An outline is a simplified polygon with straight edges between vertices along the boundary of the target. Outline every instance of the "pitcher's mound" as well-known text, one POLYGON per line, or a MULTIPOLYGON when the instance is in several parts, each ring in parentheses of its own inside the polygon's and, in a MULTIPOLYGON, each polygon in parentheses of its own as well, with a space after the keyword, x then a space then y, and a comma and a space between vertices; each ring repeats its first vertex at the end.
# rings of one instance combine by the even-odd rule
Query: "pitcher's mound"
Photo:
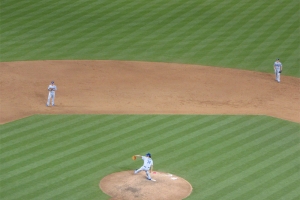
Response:
POLYGON ((143 171, 138 174, 134 174, 133 170, 131 171, 124 171, 111 174, 105 177, 100 181, 99 186, 102 191, 112 197, 112 200, 122 199, 127 200, 135 199, 164 200, 171 200, 169 199, 178 200, 183 199, 190 195, 192 191, 192 187, 190 183, 184 179, 175 175, 167 173, 159 172, 153 172, 150 176, 157 181, 150 181, 146 179, 146 175, 143 171))

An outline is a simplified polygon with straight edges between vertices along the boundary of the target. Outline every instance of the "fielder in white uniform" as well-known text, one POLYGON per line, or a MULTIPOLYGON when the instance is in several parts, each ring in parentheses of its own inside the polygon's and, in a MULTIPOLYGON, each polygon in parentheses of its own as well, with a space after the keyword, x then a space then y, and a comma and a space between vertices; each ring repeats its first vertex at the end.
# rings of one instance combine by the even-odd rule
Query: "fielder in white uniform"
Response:
POLYGON ((143 166, 133 172, 136 174, 139 173, 141 171, 145 171, 146 173, 147 179, 150 180, 155 181, 155 180, 151 178, 150 174, 152 173, 153 169, 153 161, 151 157, 151 154, 149 153, 147 153, 146 156, 136 155, 134 156, 142 158, 144 161, 144 162, 143 166))
POLYGON ((56 85, 54 85, 54 81, 52 81, 50 85, 48 87, 49 94, 48 95, 48 100, 46 106, 49 106, 50 104, 50 99, 52 99, 52 106, 55 106, 55 92, 57 89, 56 85))
POLYGON ((275 78, 278 83, 280 82, 280 76, 282 69, 282 64, 279 60, 279 58, 275 61, 274 66, 275 78))

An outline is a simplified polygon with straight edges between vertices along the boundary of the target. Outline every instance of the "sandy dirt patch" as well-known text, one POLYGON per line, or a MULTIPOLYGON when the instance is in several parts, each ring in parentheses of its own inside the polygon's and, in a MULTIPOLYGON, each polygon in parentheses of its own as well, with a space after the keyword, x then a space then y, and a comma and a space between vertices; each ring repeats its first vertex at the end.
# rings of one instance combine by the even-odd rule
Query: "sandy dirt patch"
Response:
POLYGON ((282 83, 277 83, 273 74, 231 69, 193 65, 147 62, 117 61, 27 61, 25 62, 0 62, 0 69, 1 97, 0 106, 1 110, 0 123, 4 123, 35 114, 121 114, 218 114, 267 115, 300 123, 299 87, 300 79, 282 75, 282 83), (56 95, 56 107, 45 107, 48 94, 47 87, 53 79, 58 88, 56 95))

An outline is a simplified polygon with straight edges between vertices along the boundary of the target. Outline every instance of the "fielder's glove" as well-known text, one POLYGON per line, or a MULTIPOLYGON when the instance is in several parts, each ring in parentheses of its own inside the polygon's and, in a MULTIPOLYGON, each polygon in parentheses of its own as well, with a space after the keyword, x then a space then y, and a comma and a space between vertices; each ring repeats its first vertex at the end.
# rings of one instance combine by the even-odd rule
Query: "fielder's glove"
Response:
POLYGON ((136 155, 132 156, 132 160, 136 160, 136 156, 134 156, 136 155))
POLYGON ((279 73, 282 73, 282 70, 280 70, 279 73))

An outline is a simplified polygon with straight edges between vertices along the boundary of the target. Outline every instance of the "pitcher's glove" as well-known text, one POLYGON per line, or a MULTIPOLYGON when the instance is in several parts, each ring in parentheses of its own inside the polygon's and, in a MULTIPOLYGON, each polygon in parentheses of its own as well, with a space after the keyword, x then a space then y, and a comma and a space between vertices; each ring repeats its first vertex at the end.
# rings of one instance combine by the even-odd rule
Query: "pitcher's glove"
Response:
POLYGON ((136 156, 134 154, 132 157, 132 160, 136 160, 136 156))
POLYGON ((280 70, 279 73, 282 73, 282 70, 280 70))

